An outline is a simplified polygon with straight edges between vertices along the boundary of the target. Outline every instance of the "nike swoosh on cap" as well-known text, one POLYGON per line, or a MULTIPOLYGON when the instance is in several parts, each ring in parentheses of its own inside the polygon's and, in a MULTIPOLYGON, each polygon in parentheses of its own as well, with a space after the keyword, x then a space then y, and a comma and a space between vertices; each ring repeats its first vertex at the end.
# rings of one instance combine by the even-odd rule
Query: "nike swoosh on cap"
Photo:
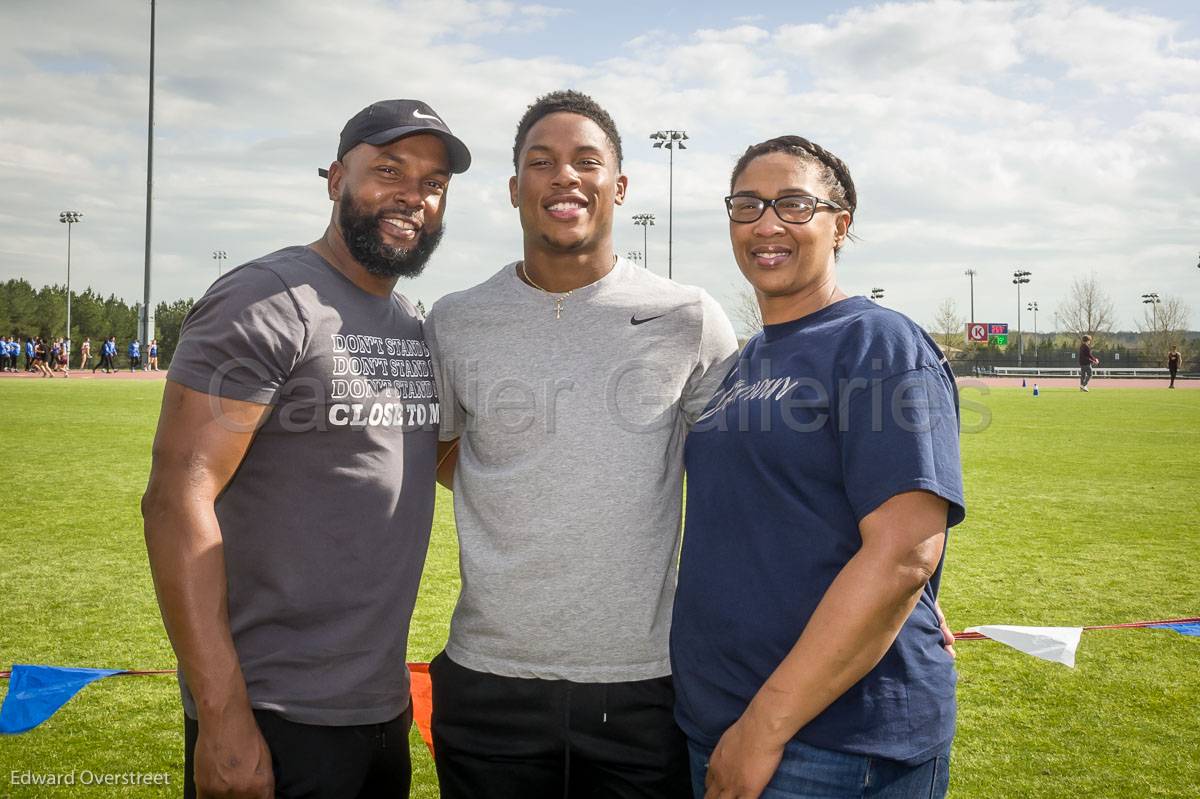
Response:
POLYGON ((412 111, 412 115, 417 118, 426 119, 436 120, 440 123, 444 124, 440 118, 435 115, 429 114, 425 114, 415 109, 412 111))
POLYGON ((631 316, 631 325, 637 325, 654 320, 660 318, 666 314, 660 314, 660 315, 639 319, 635 315, 631 316))

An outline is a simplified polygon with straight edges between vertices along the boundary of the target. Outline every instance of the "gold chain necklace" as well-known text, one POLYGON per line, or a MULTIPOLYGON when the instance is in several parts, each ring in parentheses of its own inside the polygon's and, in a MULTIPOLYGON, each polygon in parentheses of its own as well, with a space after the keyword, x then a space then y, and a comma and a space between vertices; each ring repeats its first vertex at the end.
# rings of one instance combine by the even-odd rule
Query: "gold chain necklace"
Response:
POLYGON ((524 261, 522 261, 520 266, 522 274, 527 282, 535 288, 553 297, 556 303, 555 312, 555 316, 556 320, 561 318, 561 312, 563 303, 566 298, 571 295, 573 289, 562 293, 551 292, 537 284, 529 275, 524 261))

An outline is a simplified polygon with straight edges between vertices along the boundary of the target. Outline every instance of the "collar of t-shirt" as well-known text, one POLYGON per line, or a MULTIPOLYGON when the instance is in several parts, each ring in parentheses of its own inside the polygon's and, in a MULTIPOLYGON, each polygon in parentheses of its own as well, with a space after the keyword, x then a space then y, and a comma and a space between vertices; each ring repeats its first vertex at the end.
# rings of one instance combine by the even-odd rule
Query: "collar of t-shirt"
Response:
POLYGON ((797 319, 775 324, 764 324, 763 329, 763 335, 766 341, 773 341, 787 336, 804 329, 851 313, 864 307, 864 303, 872 302, 863 296, 853 296, 838 301, 797 319))

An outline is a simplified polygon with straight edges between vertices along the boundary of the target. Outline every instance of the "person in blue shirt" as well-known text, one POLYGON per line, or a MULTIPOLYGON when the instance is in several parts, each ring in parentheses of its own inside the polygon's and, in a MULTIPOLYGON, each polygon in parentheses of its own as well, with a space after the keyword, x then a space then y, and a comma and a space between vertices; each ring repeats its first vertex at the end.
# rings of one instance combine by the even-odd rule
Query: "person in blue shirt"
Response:
POLYGON ((100 351, 100 358, 92 368, 93 375, 98 369, 103 369, 106 374, 115 371, 115 365, 113 361, 117 351, 115 337, 111 336, 103 341, 100 351))
POLYGON ((0 338, 0 364, 5 372, 11 371, 10 366, 10 343, 7 335, 0 338))
POLYGON ((25 371, 35 371, 33 364, 35 353, 35 345, 32 337, 26 339, 25 344, 25 371))
POLYGON ((948 757, 955 727, 955 672, 936 603, 947 531, 964 518, 956 387, 946 361, 933 341, 906 316, 841 291, 835 261, 849 234, 858 199, 848 168, 839 158, 801 137, 785 136, 750 147, 735 166, 727 206, 734 257, 756 294, 765 329, 751 340, 685 442, 688 496, 671 641, 677 719, 688 738, 696 797, 942 797, 948 788, 948 757))
POLYGON ((127 352, 130 363, 130 372, 135 371, 141 367, 141 346, 139 341, 135 338, 129 343, 127 352))
POLYGON ((150 371, 158 371, 158 344, 156 339, 151 339, 148 345, 148 366, 150 371))

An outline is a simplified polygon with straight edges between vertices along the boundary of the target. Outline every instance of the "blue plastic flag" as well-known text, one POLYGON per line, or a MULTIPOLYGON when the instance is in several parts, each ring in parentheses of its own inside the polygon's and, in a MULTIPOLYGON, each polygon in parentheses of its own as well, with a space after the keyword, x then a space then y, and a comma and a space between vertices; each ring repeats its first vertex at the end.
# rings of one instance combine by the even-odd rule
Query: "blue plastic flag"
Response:
POLYGON ((1176 623, 1157 625, 1152 626, 1159 628, 1170 629, 1187 636, 1200 637, 1200 622, 1182 622, 1176 623))
POLYGON ((98 679, 121 673, 125 670, 115 669, 68 668, 51 666, 14 664, 12 670, 8 692, 0 709, 0 734, 19 734, 34 728, 49 718, 81 689, 98 679))

